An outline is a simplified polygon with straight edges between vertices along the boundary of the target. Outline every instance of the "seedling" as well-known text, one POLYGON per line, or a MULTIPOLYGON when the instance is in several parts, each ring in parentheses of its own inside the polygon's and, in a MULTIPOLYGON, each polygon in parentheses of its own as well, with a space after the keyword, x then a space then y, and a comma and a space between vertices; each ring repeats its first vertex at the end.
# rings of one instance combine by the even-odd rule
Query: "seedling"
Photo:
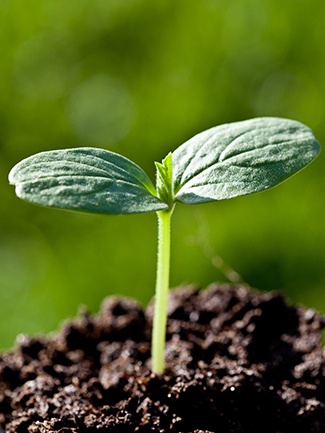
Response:
POLYGON ((167 315, 167 301, 169 285, 170 251, 170 220, 176 203, 195 204, 231 198, 261 191, 275 186, 300 170, 312 161, 320 152, 320 145, 308 127, 296 121, 276 118, 257 118, 249 120, 214 127, 195 136, 171 153, 160 163, 156 163, 157 174, 156 188, 142 169, 126 158, 110 151, 94 148, 79 148, 42 152, 23 160, 12 169, 9 175, 10 183, 16 185, 16 194, 22 199, 42 205, 79 211, 110 214, 122 214, 146 212, 158 212, 158 254, 155 308, 152 339, 152 369, 156 374, 164 370, 164 353, 167 315))

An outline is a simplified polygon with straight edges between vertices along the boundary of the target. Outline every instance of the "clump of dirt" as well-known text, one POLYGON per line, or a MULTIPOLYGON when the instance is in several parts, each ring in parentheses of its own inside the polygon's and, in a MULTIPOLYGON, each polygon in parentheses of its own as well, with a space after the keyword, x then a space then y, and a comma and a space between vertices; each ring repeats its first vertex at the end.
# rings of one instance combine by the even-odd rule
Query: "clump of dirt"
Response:
POLYGON ((151 304, 145 311, 135 301, 116 297, 105 300, 98 315, 90 316, 86 311, 78 318, 65 324, 59 332, 50 338, 25 336, 20 338, 16 349, 0 356, 0 426, 6 433, 103 432, 159 432, 288 433, 325 432, 325 360, 321 332, 325 322, 321 315, 310 309, 289 306, 281 294, 259 293, 243 286, 213 286, 203 291, 193 288, 184 288, 171 291, 169 297, 166 354, 166 371, 162 376, 150 373, 150 343, 153 308, 151 304))

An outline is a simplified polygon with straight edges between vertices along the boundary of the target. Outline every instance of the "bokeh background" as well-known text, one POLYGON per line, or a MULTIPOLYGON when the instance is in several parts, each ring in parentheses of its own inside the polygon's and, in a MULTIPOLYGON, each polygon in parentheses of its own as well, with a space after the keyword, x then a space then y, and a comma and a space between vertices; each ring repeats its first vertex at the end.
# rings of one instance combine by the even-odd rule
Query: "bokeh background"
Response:
MULTIPOLYGON (((143 168, 154 181, 155 171, 153 161, 161 159, 193 135, 215 125, 262 116, 275 116, 296 119, 311 127, 319 141, 325 145, 325 2, 318 0, 53 0, 36 1, 0 0, 0 348, 12 347, 17 334, 46 332, 56 329, 61 321, 76 314, 80 304, 87 305, 91 312, 96 312, 104 296, 117 293, 134 297, 146 305, 154 294, 157 232, 155 214, 120 216, 95 216, 43 208, 19 200, 7 180, 8 172, 16 162, 36 152, 59 148, 86 146, 102 147, 130 158, 143 168)), ((192 283, 205 287, 212 282, 239 278, 262 290, 282 290, 294 301, 325 312, 325 222, 324 217, 325 155, 324 151, 314 163, 297 175, 274 189, 254 195, 197 206, 177 205, 172 222, 172 249, 171 286, 192 283)))

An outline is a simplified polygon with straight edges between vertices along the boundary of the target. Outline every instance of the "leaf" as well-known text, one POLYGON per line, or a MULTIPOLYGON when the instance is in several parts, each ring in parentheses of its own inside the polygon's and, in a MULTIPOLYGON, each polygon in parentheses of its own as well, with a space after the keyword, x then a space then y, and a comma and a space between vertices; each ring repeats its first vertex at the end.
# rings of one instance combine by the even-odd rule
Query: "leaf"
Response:
POLYGON ((311 130, 306 126, 296 121, 284 119, 267 117, 253 119, 214 127, 195 136, 175 150, 173 154, 173 168, 174 194, 175 200, 187 204, 193 204, 225 199, 261 191, 274 186, 283 181, 300 170, 312 161, 319 153, 320 147, 311 130))
POLYGON ((164 159, 161 163, 155 162, 157 170, 157 174, 156 176, 157 180, 156 185, 159 198, 163 201, 168 204, 170 208, 173 206, 173 199, 172 188, 173 184, 172 175, 172 153, 169 153, 164 159))
POLYGON ((39 153, 20 162, 12 169, 9 175, 10 183, 16 185, 16 194, 22 199, 45 206, 50 206, 80 211, 111 214, 116 214, 148 212, 166 209, 167 205, 157 198, 155 189, 149 178, 142 169, 128 159, 110 151, 94 148, 84 148, 59 150, 39 153))

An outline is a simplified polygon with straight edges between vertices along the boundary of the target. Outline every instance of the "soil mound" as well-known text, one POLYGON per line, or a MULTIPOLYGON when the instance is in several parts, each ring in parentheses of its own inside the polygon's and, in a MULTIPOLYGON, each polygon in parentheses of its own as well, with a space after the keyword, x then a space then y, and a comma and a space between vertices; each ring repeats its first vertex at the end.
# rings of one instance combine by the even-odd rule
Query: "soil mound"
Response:
POLYGON ((183 288, 171 291, 169 297, 166 354, 166 372, 161 376, 150 374, 150 344, 153 306, 143 310, 136 302, 129 299, 112 297, 105 300, 98 315, 92 316, 85 312, 77 319, 66 323, 58 333, 48 338, 24 336, 20 338, 16 350, 0 355, 0 432, 12 433, 99 432, 106 431, 118 433, 130 432, 243 433, 325 432, 325 359, 321 331, 325 323, 323 317, 311 309, 289 306, 282 295, 254 291, 246 287, 212 286, 204 292, 194 288, 183 288))

